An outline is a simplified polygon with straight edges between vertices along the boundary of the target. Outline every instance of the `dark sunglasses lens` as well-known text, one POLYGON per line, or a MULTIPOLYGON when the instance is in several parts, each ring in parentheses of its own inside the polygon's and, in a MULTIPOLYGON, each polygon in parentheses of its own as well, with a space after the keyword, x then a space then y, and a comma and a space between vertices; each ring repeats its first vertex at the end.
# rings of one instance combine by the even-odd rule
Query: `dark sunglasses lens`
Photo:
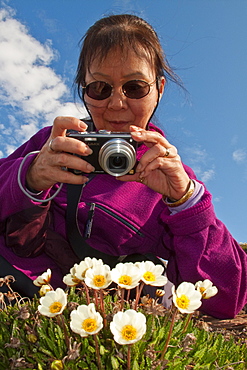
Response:
POLYGON ((128 81, 128 82, 124 84, 122 88, 125 95, 129 98, 134 99, 138 99, 142 98, 148 94, 150 90, 150 87, 148 83, 144 81, 138 80, 134 80, 132 81, 128 81))
POLYGON ((97 100, 103 100, 107 98, 111 95, 112 89, 111 85, 101 81, 96 81, 91 83, 86 86, 86 94, 91 98, 97 100))

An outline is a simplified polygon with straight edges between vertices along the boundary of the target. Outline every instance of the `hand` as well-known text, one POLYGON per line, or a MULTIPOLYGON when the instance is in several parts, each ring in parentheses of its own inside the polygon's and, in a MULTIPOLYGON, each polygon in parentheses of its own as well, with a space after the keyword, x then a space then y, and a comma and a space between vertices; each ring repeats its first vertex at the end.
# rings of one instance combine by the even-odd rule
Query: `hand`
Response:
POLYGON ((143 142, 146 146, 150 148, 141 158, 137 167, 135 175, 127 175, 117 178, 122 181, 140 181, 147 186, 157 192, 173 200, 178 200, 187 192, 190 180, 184 169, 179 155, 178 155, 176 147, 172 145, 160 134, 154 131, 147 131, 135 126, 131 126, 130 129, 131 134, 134 140, 138 142, 143 142))
POLYGON ((35 190, 39 191, 48 189, 58 182, 62 183, 81 184, 85 183, 88 180, 86 176, 76 175, 68 171, 64 171, 63 168, 73 168, 88 173, 94 171, 94 167, 82 159, 68 153, 74 153, 82 156, 86 156, 92 153, 92 150, 84 143, 76 139, 66 137, 66 133, 67 129, 72 129, 78 131, 84 131, 88 128, 85 122, 73 117, 57 117, 54 121, 50 137, 49 138, 29 168, 26 179, 28 187, 35 190))

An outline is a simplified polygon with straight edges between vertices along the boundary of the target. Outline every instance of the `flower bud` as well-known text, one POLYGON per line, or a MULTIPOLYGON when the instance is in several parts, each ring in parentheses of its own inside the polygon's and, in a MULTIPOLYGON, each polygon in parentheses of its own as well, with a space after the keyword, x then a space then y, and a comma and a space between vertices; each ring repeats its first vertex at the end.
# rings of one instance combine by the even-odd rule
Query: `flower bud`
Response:
POLYGON ((64 368, 63 362, 60 360, 54 360, 51 364, 51 370, 63 370, 64 368))
POLYGON ((28 334, 27 336, 27 340, 31 343, 36 343, 38 339, 36 335, 31 333, 32 334, 28 334))

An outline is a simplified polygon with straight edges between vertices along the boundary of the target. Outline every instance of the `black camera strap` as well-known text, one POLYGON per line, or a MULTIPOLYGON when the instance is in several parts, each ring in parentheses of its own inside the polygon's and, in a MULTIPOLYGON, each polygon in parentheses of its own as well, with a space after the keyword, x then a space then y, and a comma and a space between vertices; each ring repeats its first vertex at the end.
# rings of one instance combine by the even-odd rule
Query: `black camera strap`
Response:
POLYGON ((109 255, 94 248, 89 245, 81 234, 78 225, 77 215, 78 211, 78 204, 81 197, 84 185, 67 184, 67 205, 66 218, 67 236, 70 244, 75 253, 80 260, 82 260, 86 257, 101 259, 112 268, 119 262, 121 261, 121 257, 109 255))

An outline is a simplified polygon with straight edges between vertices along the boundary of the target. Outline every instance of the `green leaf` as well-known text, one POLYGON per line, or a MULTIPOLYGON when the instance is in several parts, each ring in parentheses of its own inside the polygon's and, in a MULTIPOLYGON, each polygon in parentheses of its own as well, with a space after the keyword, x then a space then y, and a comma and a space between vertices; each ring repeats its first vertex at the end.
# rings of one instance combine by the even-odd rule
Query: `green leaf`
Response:
POLYGON ((111 364, 113 369, 115 370, 116 368, 116 370, 119 369, 119 362, 116 357, 112 356, 111 357, 111 364))
POLYGON ((135 360, 134 359, 132 366, 132 370, 139 370, 139 366, 137 361, 135 360))

